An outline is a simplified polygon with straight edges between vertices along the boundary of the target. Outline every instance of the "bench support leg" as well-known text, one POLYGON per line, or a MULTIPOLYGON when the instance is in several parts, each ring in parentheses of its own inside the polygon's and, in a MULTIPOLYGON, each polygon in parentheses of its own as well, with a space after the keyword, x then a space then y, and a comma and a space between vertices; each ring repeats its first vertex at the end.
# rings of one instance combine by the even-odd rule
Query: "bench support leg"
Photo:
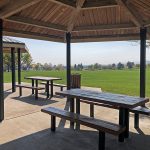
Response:
POLYGON ((51 116, 51 131, 55 132, 56 128, 56 117, 55 116, 51 116))
POLYGON ((38 90, 35 90, 35 99, 38 99, 38 90))
POLYGON ((135 113, 134 118, 134 128, 139 128, 139 114, 135 113))
POLYGON ((90 117, 94 117, 94 104, 90 104, 90 117))
POLYGON ((98 150, 105 150, 105 132, 103 132, 99 131, 99 144, 98 142, 99 146, 98 144, 98 150))
MULTIPOLYGON (((124 126, 125 126, 125 113, 124 108, 119 108, 119 125, 124 126)), ((124 142, 124 132, 120 134, 118 138, 119 143, 120 142, 124 142)))
POLYGON ((19 87, 19 95, 21 98, 22 94, 22 89, 23 88, 19 87))
POLYGON ((63 91, 63 87, 61 85, 60 90, 63 91))
POLYGON ((45 84, 45 94, 47 91, 47 84, 45 84))

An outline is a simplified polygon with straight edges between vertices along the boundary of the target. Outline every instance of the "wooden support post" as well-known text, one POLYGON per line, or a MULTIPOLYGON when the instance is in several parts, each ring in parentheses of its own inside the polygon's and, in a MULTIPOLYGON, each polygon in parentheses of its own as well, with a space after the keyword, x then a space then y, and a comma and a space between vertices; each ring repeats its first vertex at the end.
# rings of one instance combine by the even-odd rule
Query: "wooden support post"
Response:
POLYGON ((19 47, 17 51, 18 51, 18 84, 21 84, 21 52, 19 47))
POLYGON ((141 28, 140 31, 140 40, 141 38, 140 43, 140 97, 145 97, 145 88, 146 74, 146 37, 147 29, 145 28, 141 28))
POLYGON ((4 120, 4 88, 3 85, 4 87, 3 74, 3 33, 2 35, 3 29, 3 20, 0 19, 0 122, 4 120))
POLYGON ((11 48, 11 63, 12 77, 12 92, 15 92, 16 90, 16 82, 15 84, 16 80, 15 77, 16 79, 15 74, 15 48, 11 48))
POLYGON ((66 58, 67 62, 66 61, 67 64, 67 69, 66 67, 67 71, 67 89, 68 91, 71 87, 71 33, 66 33, 66 40, 67 48, 66 46, 67 50, 67 56, 66 54, 67 60, 66 58))
MULTIPOLYGON (((145 97, 145 92, 146 84, 145 86, 146 80, 146 40, 147 28, 141 28, 140 31, 140 97, 145 97)), ((135 122, 134 126, 135 128, 139 128, 139 114, 135 114, 135 118, 133 119, 135 119, 134 124, 135 122)))
MULTIPOLYGON (((71 33, 69 32, 67 33, 66 34, 66 62, 67 66, 66 64, 67 68, 66 66, 67 80, 67 90, 71 89, 71 33)), ((74 102, 73 98, 72 100, 68 98, 67 97, 67 101, 70 101, 70 112, 74 112, 74 102)), ((70 122, 70 127, 73 128, 74 128, 74 122, 70 122)))

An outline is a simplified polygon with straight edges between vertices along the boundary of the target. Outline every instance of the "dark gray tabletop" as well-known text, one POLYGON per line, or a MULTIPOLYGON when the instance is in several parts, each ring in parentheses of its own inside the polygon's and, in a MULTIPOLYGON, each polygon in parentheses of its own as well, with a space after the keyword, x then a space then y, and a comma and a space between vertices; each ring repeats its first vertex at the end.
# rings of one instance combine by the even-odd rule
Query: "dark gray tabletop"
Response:
POLYGON ((58 80, 63 80, 61 78, 51 77, 37 76, 33 76, 29 77, 25 77, 25 79, 39 80, 45 81, 58 80))
POLYGON ((149 101, 149 98, 143 98, 131 96, 123 95, 119 94, 115 94, 104 92, 99 92, 90 90, 76 89, 72 89, 70 90, 63 91, 59 92, 56 92, 57 95, 67 96, 69 97, 82 99, 91 101, 96 102, 107 104, 111 104, 112 105, 121 107, 126 108, 134 108, 134 107, 142 105, 149 101))

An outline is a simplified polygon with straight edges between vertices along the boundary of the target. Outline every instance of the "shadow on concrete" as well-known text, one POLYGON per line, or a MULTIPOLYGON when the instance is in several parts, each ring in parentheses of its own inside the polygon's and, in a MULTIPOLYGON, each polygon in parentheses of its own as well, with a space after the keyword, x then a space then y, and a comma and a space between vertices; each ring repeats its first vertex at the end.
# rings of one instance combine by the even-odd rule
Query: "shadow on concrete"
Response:
POLYGON ((135 128, 138 133, 142 135, 145 135, 143 131, 139 128, 135 128))
POLYGON ((4 93, 4 100, 11 94, 13 93, 9 90, 5 90, 4 93))
POLYGON ((43 106, 51 104, 58 102, 58 101, 52 99, 48 99, 40 97, 36 100, 34 96, 30 95, 31 96, 21 97, 12 97, 13 100, 17 100, 18 102, 18 100, 25 103, 30 103, 28 104, 34 105, 43 106))
MULTIPOLYGON (((58 128, 64 128, 65 126, 66 120, 62 119, 61 119, 59 123, 58 128)), ((65 105, 64 110, 69 111, 70 105, 69 101, 66 100, 66 104, 65 105)))
MULTIPOLYGON (((97 131, 93 131, 81 130, 80 131, 76 130, 57 128, 56 132, 54 133, 51 132, 50 129, 43 130, 39 132, 28 135, 6 143, 0 145, 0 150, 98 150, 98 133, 97 131)), ((135 133, 130 133, 131 135, 130 139, 127 140, 123 143, 119 143, 116 137, 106 134, 106 150, 149 150, 150 144, 150 136, 137 134, 135 133)))

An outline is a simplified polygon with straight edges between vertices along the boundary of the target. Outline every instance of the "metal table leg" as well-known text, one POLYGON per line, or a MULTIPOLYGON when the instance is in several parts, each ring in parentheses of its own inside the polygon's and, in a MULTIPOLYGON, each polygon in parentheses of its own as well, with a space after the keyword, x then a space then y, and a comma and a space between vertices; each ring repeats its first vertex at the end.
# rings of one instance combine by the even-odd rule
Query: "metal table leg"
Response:
MULTIPOLYGON (((32 79, 32 87, 34 87, 34 79, 32 79)), ((32 89, 32 95, 34 95, 34 89, 32 89)))
MULTIPOLYGON (((124 128, 125 124, 125 109, 123 108, 119 108, 119 125, 123 126, 124 128)), ((124 133, 121 133, 118 138, 119 142, 124 142, 124 133)))
POLYGON ((47 81, 46 88, 47 96, 47 100, 49 97, 49 81, 47 81))
POLYGON ((53 80, 51 80, 51 97, 53 97, 53 80))
POLYGON ((126 129, 124 134, 126 135, 124 135, 126 139, 127 138, 129 137, 129 109, 125 109, 125 123, 126 129))
POLYGON ((36 87, 38 87, 38 80, 36 80, 36 87))
MULTIPOLYGON (((38 99, 38 91, 39 90, 35 89, 35 99, 38 99)), ((36 84, 36 87, 38 87, 38 80, 35 80, 36 84)))
MULTIPOLYGON (((80 99, 76 99, 76 113, 79 114, 80 114, 80 99)), ((78 129, 80 129, 80 124, 78 123, 76 123, 76 129, 80 130, 78 129)))
MULTIPOLYGON (((74 98, 68 98, 70 102, 70 112, 73 112, 74 114, 74 98)), ((74 122, 70 121, 70 128, 74 129, 74 122)))

